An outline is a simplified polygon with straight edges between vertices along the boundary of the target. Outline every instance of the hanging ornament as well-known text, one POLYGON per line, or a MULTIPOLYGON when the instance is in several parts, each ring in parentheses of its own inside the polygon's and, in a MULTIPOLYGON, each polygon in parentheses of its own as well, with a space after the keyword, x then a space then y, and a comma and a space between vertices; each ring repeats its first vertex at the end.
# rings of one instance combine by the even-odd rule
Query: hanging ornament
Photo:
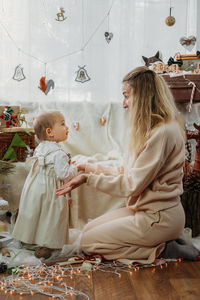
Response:
POLYGON ((179 41, 182 46, 189 51, 190 51, 194 48, 196 41, 196 37, 194 36, 189 36, 188 38, 186 37, 181 37, 179 41))
POLYGON ((40 89, 47 95, 49 92, 52 87, 53 90, 55 85, 53 80, 51 79, 46 82, 46 77, 41 77, 40 82, 40 84, 39 89, 40 89))
POLYGON ((13 79, 17 81, 21 81, 25 79, 26 78, 23 72, 23 69, 20 64, 17 66, 16 65, 14 76, 13 74, 13 79))
POLYGON ((12 114, 14 113, 14 111, 11 106, 5 106, 4 110, 2 114, 1 116, 0 114, 0 119, 2 119, 6 121, 6 126, 7 128, 11 126, 17 126, 17 115, 12 114))
POLYGON ((46 88, 47 86, 45 81, 45 77, 41 77, 40 82, 40 87, 39 88, 45 93, 46 88))
POLYGON ((111 32, 105 32, 104 35, 107 42, 107 43, 111 43, 110 42, 113 37, 113 33, 111 32))
POLYGON ((57 19, 54 20, 58 21, 64 21, 67 17, 64 16, 65 11, 61 6, 60 10, 61 11, 57 13, 57 19))
POLYGON ((78 131, 80 126, 79 122, 73 122, 73 126, 76 131, 78 131))
POLYGON ((83 83, 90 80, 90 77, 89 77, 85 68, 85 64, 83 67, 78 66, 79 70, 75 72, 77 73, 77 75, 75 79, 75 81, 83 83))
POLYGON ((101 126, 104 126, 106 122, 106 118, 104 116, 100 118, 99 117, 99 122, 101 126))
POLYGON ((172 16, 171 17, 171 13, 172 7, 170 7, 170 14, 165 20, 166 25, 171 26, 173 26, 175 23, 176 19, 172 16))
POLYGON ((113 37, 113 33, 111 31, 110 33, 109 26, 110 16, 110 12, 109 10, 107 19, 108 23, 107 26, 107 30, 104 34, 105 38, 107 42, 107 43, 111 43, 110 42, 113 37))

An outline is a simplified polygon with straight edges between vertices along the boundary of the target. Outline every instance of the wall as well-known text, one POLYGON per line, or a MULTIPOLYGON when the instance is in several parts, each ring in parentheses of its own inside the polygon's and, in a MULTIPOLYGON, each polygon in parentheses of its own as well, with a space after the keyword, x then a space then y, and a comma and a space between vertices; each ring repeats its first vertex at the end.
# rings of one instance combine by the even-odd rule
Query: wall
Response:
POLYGON ((149 57, 154 55, 160 49, 163 61, 167 62, 168 58, 179 51, 183 54, 187 52, 179 43, 180 37, 190 34, 196 35, 196 13, 195 6, 198 0, 113 0, 19 0, 2 0, 0 6, 0 61, 1 65, 0 80, 0 103, 7 101, 20 103, 31 102, 41 102, 60 101, 117 102, 121 101, 121 81, 124 75, 133 68, 143 64, 142 55, 149 57), (38 88, 40 79, 44 75, 55 82, 55 88, 47 96, 38 88), (78 66, 85 66, 91 80, 84 83, 75 82, 78 66), (12 79, 15 69, 20 63, 26 79, 19 82, 12 79), (165 25, 165 19, 169 14, 169 7, 171 1, 172 13, 176 19, 175 25, 171 27, 165 25), (62 22, 55 21, 56 15, 60 8, 64 6, 66 19, 62 22), (106 42, 104 35, 106 31, 113 32, 113 38, 110 43, 106 42))

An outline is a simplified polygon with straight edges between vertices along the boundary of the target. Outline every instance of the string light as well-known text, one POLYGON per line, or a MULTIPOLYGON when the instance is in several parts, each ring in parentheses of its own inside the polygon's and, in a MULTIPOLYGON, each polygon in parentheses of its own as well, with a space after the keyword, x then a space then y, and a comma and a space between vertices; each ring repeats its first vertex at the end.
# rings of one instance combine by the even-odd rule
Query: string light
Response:
POLYGON ((24 266, 24 269, 20 268, 13 268, 13 272, 11 276, 3 277, 0 283, 0 293, 9 294, 17 293, 21 295, 29 294, 34 295, 35 293, 45 295, 51 297, 57 298, 63 300, 68 296, 81 296, 89 300, 89 296, 81 291, 76 290, 65 282, 60 283, 60 280, 64 280, 66 278, 71 278, 72 274, 78 276, 85 276, 91 279, 91 271, 96 270, 103 272, 106 272, 117 275, 120 279, 123 273, 128 273, 133 276, 133 271, 137 271, 143 268, 148 267, 152 267, 152 273, 154 273, 156 269, 155 266, 160 266, 160 269, 164 269, 164 267, 167 267, 169 261, 175 261, 177 265, 182 261, 181 259, 173 260, 163 260, 161 259, 152 264, 144 265, 126 265, 115 261, 111 263, 101 263, 98 265, 91 265, 91 270, 84 270, 80 271, 80 266, 72 266, 71 264, 66 266, 62 266, 58 265, 48 266, 44 264, 39 266, 24 266))

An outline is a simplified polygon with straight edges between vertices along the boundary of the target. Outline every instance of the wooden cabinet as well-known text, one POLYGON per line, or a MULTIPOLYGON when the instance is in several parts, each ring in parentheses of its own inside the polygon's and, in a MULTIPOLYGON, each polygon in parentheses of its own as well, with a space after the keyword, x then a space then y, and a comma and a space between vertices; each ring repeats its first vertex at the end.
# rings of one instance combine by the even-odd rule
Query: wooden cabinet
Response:
POLYGON ((200 74, 195 75, 195 74, 181 76, 175 77, 171 77, 168 75, 164 75, 163 73, 163 77, 167 83, 171 90, 176 102, 186 102, 190 101, 193 85, 191 84, 189 84, 189 82, 193 82, 196 86, 197 87, 195 90, 194 95, 193 102, 200 102, 200 74))

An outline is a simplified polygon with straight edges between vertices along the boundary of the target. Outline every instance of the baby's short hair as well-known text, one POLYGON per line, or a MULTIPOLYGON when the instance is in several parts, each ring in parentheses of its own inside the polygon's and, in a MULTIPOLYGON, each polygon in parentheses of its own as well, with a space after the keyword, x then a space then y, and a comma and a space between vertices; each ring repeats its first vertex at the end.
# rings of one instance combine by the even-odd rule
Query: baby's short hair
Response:
POLYGON ((33 126, 35 133, 39 140, 45 140, 47 139, 46 134, 46 130, 47 128, 51 128, 52 129, 59 117, 63 117, 63 114, 57 111, 48 111, 42 113, 35 118, 33 122, 33 126))

